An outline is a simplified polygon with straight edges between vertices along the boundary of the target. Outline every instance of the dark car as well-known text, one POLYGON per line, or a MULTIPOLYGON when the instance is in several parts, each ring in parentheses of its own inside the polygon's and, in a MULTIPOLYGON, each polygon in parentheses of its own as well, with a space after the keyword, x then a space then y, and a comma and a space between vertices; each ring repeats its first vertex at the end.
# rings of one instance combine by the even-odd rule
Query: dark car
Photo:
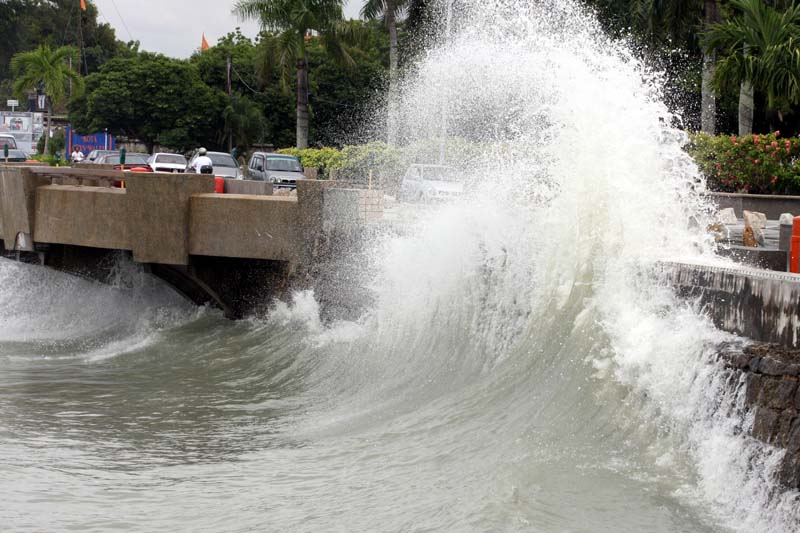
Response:
POLYGON ((251 157, 248 166, 248 173, 251 180, 271 182, 275 187, 291 188, 295 188, 297 180, 302 180, 307 179, 303 172, 303 168, 298 158, 287 154, 260 152, 255 152, 251 157))

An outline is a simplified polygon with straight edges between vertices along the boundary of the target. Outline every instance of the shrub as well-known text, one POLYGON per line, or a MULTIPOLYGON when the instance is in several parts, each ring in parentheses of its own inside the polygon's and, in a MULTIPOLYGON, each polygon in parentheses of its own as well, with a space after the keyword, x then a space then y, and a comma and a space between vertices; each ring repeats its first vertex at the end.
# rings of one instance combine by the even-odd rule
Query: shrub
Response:
POLYGON ((735 136, 714 136, 703 133, 694 134, 686 150, 695 159, 700 170, 706 178, 710 189, 721 192, 741 192, 757 194, 800 194, 800 137, 780 138, 780 131, 768 134, 755 134, 739 138, 735 136))
POLYGON ((295 148, 284 148, 277 151, 280 153, 291 155, 298 157, 304 167, 314 167, 318 169, 318 177, 321 179, 328 179, 330 175, 330 170, 341 168, 343 161, 343 156, 341 151, 334 148, 326 147, 321 148, 310 148, 302 150, 295 148))

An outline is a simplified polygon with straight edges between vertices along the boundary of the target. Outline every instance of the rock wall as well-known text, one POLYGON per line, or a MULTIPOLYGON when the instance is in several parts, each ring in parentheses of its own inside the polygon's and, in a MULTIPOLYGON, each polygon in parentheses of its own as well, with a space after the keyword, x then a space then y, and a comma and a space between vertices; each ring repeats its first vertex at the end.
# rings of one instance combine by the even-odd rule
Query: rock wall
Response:
POLYGON ((786 450, 778 475, 780 484, 789 489, 800 489, 800 350, 789 350, 773 344, 754 344, 741 349, 722 350, 721 356, 724 363, 734 369, 736 377, 744 376, 744 380, 736 379, 737 383, 744 383, 746 407, 753 410, 754 418, 751 434, 763 442, 782 448, 786 450))

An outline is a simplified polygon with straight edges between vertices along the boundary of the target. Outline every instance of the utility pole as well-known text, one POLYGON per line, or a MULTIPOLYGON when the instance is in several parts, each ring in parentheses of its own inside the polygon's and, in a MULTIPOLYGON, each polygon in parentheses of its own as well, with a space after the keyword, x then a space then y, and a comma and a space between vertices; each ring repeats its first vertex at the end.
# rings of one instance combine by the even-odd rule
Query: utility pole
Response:
MULTIPOLYGON (((228 54, 226 62, 226 83, 227 91, 229 99, 229 104, 232 105, 231 90, 231 56, 228 54)), ((228 132, 228 143, 229 153, 231 153, 233 149, 233 133, 229 123, 228 132)))

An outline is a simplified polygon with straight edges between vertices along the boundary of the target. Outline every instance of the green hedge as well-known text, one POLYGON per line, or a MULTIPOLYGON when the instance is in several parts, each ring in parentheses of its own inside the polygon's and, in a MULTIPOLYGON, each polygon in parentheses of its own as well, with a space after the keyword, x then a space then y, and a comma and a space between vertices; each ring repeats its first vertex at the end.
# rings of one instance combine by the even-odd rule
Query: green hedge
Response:
POLYGON ((742 192, 756 194, 800 194, 800 137, 780 138, 780 131, 768 134, 755 134, 739 138, 735 136, 714 136, 703 133, 693 134, 685 150, 693 157, 702 173, 706 177, 710 190, 722 192, 742 192))

